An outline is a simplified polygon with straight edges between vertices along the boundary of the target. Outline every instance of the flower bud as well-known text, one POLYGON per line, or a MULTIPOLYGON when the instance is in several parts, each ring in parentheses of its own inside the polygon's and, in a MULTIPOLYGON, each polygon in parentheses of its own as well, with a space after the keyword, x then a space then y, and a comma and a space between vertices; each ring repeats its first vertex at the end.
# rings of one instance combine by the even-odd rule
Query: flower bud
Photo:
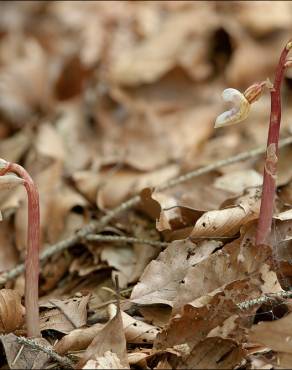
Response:
POLYGON ((249 103, 251 104, 258 100, 261 97, 263 89, 267 84, 267 83, 265 80, 264 82, 256 83, 247 88, 243 94, 249 103))

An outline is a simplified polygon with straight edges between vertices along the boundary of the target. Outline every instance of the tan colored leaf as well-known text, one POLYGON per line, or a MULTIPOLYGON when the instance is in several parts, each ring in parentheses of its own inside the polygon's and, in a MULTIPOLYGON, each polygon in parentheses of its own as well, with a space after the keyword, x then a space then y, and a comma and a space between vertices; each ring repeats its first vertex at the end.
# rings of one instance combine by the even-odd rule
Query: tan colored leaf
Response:
POLYGON ((122 365, 116 353, 114 353, 110 351, 106 351, 103 356, 95 356, 95 359, 92 359, 86 362, 86 364, 81 368, 84 369, 128 369, 128 367, 122 365))
POLYGON ((24 321, 24 312, 25 310, 21 303, 21 297, 19 293, 13 290, 9 289, 1 289, 0 292, 0 333, 8 333, 13 331, 21 327, 24 321))
POLYGON ((229 339, 223 339, 219 337, 213 337, 211 338, 207 338, 194 347, 190 354, 182 359, 179 359, 176 365, 176 369, 231 369, 235 368, 235 366, 240 364, 244 356, 244 352, 241 348, 236 342, 229 339))
POLYGON ((104 325, 97 323, 88 328, 76 329, 72 331, 66 335, 55 345, 54 349, 61 355, 66 353, 69 351, 78 351, 86 349, 95 337, 103 327, 104 325))
MULTIPOLYGON (((144 343, 153 343, 153 342, 160 330, 159 328, 142 321, 136 319, 124 312, 121 313, 122 318, 123 326, 127 343, 143 344, 144 343)), ((109 308, 110 311, 114 311, 110 314, 116 314, 116 308, 112 303, 109 308)))
POLYGON ((263 246, 258 248, 252 244, 251 237, 248 233, 242 239, 238 239, 224 246, 222 250, 217 251, 194 267, 190 267, 183 281, 180 285, 177 291, 176 298, 174 302, 174 310, 179 310, 185 304, 201 296, 202 296, 236 280, 245 278, 247 275, 256 274, 260 274, 263 280, 256 280, 262 291, 268 293, 270 288, 274 292, 282 290, 279 284, 276 273, 273 271, 273 267, 271 249, 267 246, 263 246), (269 280, 264 281, 265 277, 269 280))
MULTIPOLYGON (((46 363, 50 360, 50 356, 48 354, 25 345, 20 344, 17 340, 17 336, 11 333, 7 335, 1 336, 1 341, 4 347, 5 352, 8 364, 10 369, 31 369, 44 368, 46 363)), ((51 347, 49 343, 46 339, 42 338, 35 338, 34 341, 38 344, 47 348, 48 349, 51 347)))
POLYGON ((292 330, 292 313, 289 313, 288 315, 280 319, 274 321, 268 322, 260 322, 252 327, 249 334, 249 341, 259 343, 275 351, 292 354, 292 338, 291 334, 292 330))
POLYGON ((105 357, 106 352, 110 351, 115 353, 121 365, 129 369, 128 359, 127 358, 126 341, 123 329, 123 324, 121 314, 122 313, 118 310, 114 318, 109 321, 97 334, 83 355, 81 359, 77 364, 77 368, 81 368, 90 360, 95 360, 96 358, 105 357))
POLYGON ((80 327, 85 325, 87 320, 87 306, 89 299, 89 295, 81 297, 75 297, 65 300, 60 300, 54 299, 50 300, 47 304, 42 304, 41 307, 45 307, 47 310, 41 311, 40 318, 40 322, 41 330, 53 329, 61 332, 67 334, 73 330, 80 327))
POLYGON ((247 187, 252 187, 261 186, 263 181, 263 177, 256 171, 252 169, 242 170, 234 171, 219 177, 215 180, 214 185, 216 188, 229 191, 236 194, 242 193, 247 187))
POLYGON ((219 334, 213 330, 219 326, 226 325, 225 321, 231 317, 237 316, 233 320, 234 325, 229 332, 225 332, 224 338, 242 339, 243 333, 239 325, 250 325, 250 321, 244 317, 242 322, 238 320, 240 316, 240 312, 236 304, 249 298, 259 296, 260 292, 253 282, 247 279, 243 279, 232 282, 220 291, 216 290, 212 294, 204 295, 184 306, 181 314, 173 316, 169 323, 157 337, 154 346, 158 349, 164 349, 186 343, 191 351, 197 344, 208 336, 219 334))
POLYGON ((140 304, 166 304, 172 306, 177 294, 178 289, 183 282, 186 275, 190 267, 198 263, 206 258, 217 248, 222 244, 220 242, 212 241, 206 241, 196 244, 186 240, 173 242, 165 251, 160 253, 159 257, 148 265, 141 277, 140 282, 134 288, 131 297, 132 302, 140 304))
POLYGON ((129 85, 136 85, 140 83, 149 83, 154 81, 159 78, 176 64, 179 56, 187 46, 187 37, 191 32, 200 31, 208 25, 214 23, 214 18, 208 13, 209 17, 205 18, 203 9, 201 14, 190 11, 170 16, 163 25, 159 33, 149 38, 132 49, 126 51, 115 60, 111 67, 111 76, 114 81, 120 84, 129 85), (209 20, 205 23, 201 22, 203 18, 209 20), (174 28, 177 32, 171 32, 174 28), (198 20, 194 22, 194 19, 198 20))
POLYGON ((260 205, 260 191, 256 188, 247 189, 247 193, 239 198, 236 202, 237 205, 228 207, 228 208, 217 210, 207 212, 200 217, 196 223, 190 235, 191 238, 202 237, 235 236, 239 231, 241 226, 245 223, 257 217, 260 205))
POLYGON ((86 324, 87 318, 87 306, 90 298, 90 294, 79 298, 80 297, 76 297, 65 300, 66 301, 51 299, 49 302, 54 306, 58 308, 63 313, 66 318, 70 320, 73 325, 78 328, 86 324))

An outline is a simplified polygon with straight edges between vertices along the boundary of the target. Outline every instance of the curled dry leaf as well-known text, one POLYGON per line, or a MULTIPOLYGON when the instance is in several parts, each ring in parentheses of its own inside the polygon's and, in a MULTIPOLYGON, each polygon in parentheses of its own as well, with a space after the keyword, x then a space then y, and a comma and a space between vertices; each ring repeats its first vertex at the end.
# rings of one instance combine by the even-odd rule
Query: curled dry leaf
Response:
MULTIPOLYGON (((129 365, 127 357, 126 342, 125 336, 123 328, 123 324, 120 310, 118 310, 116 314, 97 334, 87 349, 78 363, 76 368, 81 368, 90 360, 94 360, 102 358, 104 362, 106 355, 107 351, 115 353, 117 359, 124 368, 129 368, 129 365)), ((110 353, 108 357, 112 357, 110 353)))
POLYGON ((165 251, 161 252, 157 259, 151 262, 146 268, 141 277, 140 281, 134 288, 131 297, 132 302, 140 304, 166 304, 172 306, 174 301, 176 298, 178 290, 184 279, 190 267, 205 259, 217 248, 222 244, 220 242, 212 241, 206 241, 196 244, 186 240, 172 242, 170 246, 165 251))
POLYGON ((104 325, 97 323, 87 328, 77 329, 73 330, 68 334, 63 337, 54 347, 55 351, 62 355, 70 351, 78 351, 86 349, 95 337, 103 327, 104 325))
POLYGON ((239 231, 241 226, 251 220, 258 216, 260 204, 260 190, 256 188, 247 189, 246 194, 245 194, 237 199, 234 206, 230 206, 227 208, 207 212, 198 219, 190 235, 191 238, 202 237, 224 237, 236 235, 239 231))
POLYGON ((1 289, 0 292, 0 333, 9 333, 15 330, 20 328, 23 324, 24 320, 24 314, 25 310, 21 303, 21 297, 19 293, 13 290, 9 289, 1 289))
MULTIPOLYGON (((124 312, 121 313, 122 318, 123 326, 127 343, 143 344, 144 343, 153 343, 153 342, 160 330, 159 328, 142 321, 136 319, 124 312)), ((116 308, 112 303, 108 309, 116 314, 116 308)))

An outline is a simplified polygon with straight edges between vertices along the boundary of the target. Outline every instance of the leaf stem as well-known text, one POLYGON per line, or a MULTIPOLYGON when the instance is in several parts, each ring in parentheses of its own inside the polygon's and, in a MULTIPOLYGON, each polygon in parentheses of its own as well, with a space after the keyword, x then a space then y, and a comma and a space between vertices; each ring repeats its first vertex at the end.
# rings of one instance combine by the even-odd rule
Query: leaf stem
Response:
POLYGON ((275 193, 276 187, 276 180, 278 156, 278 146, 281 117, 281 86, 286 66, 285 66, 287 54, 292 46, 292 41, 289 41, 286 45, 282 52, 277 66, 273 88, 271 88, 271 109, 269 129, 267 144, 265 165, 264 170, 263 186, 259 218, 256 236, 256 245, 264 244, 267 240, 271 229, 275 193))

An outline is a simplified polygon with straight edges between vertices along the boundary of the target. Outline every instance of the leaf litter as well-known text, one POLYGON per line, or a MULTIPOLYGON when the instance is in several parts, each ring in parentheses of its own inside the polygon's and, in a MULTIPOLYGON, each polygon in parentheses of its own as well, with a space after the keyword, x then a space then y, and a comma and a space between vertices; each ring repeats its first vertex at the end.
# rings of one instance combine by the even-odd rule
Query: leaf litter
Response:
MULTIPOLYGON (((24 278, 21 272, 0 286, 0 326, 3 357, 1 365, 11 368, 43 368, 74 365, 78 368, 206 369, 291 367, 291 301, 282 294, 292 283, 291 233, 292 227, 291 205, 292 200, 291 145, 280 150, 276 200, 271 234, 267 245, 255 248, 255 229, 259 213, 263 165, 263 157, 255 157, 218 168, 162 191, 160 186, 185 173, 265 144, 266 140, 269 102, 267 96, 258 102, 245 124, 213 131, 215 118, 224 108, 220 99, 221 91, 228 85, 242 90, 255 81, 271 77, 282 45, 291 35, 291 4, 287 2, 212 2, 183 1, 123 2, 87 1, 71 2, 1 2, 0 9, 0 157, 23 165, 31 174, 39 189, 41 214, 41 253, 50 252, 51 245, 71 237, 89 223, 111 213, 113 209, 137 194, 141 197, 140 203, 128 208, 97 230, 104 236, 116 236, 116 240, 93 241, 82 237, 69 248, 63 245, 42 260, 39 303, 42 338, 35 338, 35 348, 25 337, 24 278), (118 304, 114 276, 118 276, 120 288, 118 304)), ((0 229, 0 279, 24 261, 26 244, 27 200, 18 178, 10 174, 0 179, 0 207, 2 218, 0 229)), ((283 114, 283 136, 291 133, 289 105, 283 114)), ((291 92, 291 73, 287 70, 284 93, 287 102, 291 92)))

